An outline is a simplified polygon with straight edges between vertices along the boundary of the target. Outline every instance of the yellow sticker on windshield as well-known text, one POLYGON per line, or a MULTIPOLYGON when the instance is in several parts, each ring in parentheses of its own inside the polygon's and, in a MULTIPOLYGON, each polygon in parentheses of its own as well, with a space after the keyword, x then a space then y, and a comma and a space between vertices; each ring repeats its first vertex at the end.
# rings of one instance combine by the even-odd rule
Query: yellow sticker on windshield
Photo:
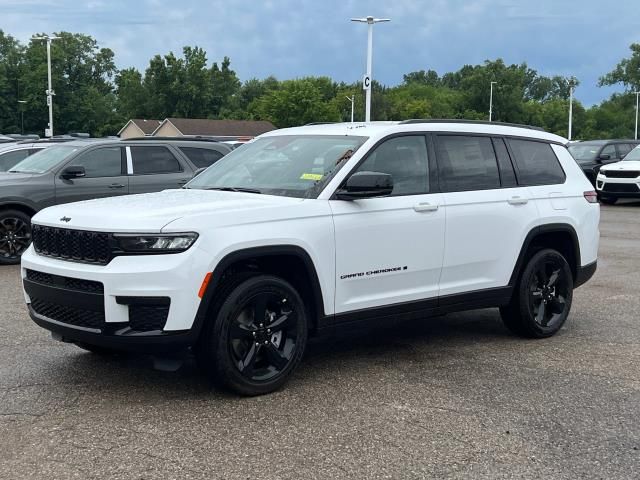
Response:
POLYGON ((323 175, 321 174, 305 173, 304 172, 300 178, 300 179, 305 180, 321 180, 323 177, 323 175))

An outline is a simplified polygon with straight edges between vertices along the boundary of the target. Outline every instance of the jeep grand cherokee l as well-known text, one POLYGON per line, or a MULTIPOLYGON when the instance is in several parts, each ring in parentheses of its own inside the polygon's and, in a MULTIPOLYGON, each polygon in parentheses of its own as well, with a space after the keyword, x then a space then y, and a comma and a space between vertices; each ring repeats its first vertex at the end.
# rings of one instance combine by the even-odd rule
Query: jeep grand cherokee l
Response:
POLYGON ((300 362, 309 335, 336 326, 387 318, 423 320, 434 314, 497 306, 508 328, 524 337, 549 338, 564 325, 571 307, 573 290, 589 279, 597 267, 599 208, 595 192, 567 150, 563 138, 537 130, 506 125, 463 122, 408 121, 388 123, 315 125, 268 132, 224 157, 181 189, 141 195, 95 200, 47 208, 33 217, 33 244, 23 255, 21 272, 30 316, 38 325, 53 332, 54 338, 94 351, 129 350, 164 352, 190 347, 213 379, 243 395, 265 394, 283 385, 300 362))

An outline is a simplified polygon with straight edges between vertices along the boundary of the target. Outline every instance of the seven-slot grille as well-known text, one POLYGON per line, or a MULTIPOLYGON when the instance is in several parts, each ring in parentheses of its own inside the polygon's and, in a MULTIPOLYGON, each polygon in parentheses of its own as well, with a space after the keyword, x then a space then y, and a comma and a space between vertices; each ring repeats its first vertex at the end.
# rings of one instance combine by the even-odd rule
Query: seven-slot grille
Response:
POLYGON ((636 171, 614 170, 602 170, 603 175, 609 178, 636 178, 640 175, 640 171, 636 171))
POLYGON ((111 235, 107 233, 76 230, 51 227, 34 224, 32 228, 32 238, 35 250, 38 254, 62 259, 106 265, 112 258, 111 235))

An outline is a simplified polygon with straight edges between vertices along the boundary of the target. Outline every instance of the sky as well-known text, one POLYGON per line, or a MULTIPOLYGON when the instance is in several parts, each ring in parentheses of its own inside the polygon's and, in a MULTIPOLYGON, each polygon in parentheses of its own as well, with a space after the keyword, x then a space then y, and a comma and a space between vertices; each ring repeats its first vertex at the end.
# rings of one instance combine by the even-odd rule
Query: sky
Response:
POLYGON ((110 47, 115 53, 117 67, 124 68, 134 66, 143 72, 153 54, 180 53, 184 45, 204 47, 211 64, 227 55, 241 80, 274 76, 280 80, 308 76, 328 76, 337 81, 359 81, 365 72, 367 28, 364 24, 350 23, 349 18, 371 15, 392 20, 374 27, 373 78, 389 86, 401 84, 403 73, 431 69, 441 74, 457 70, 465 64, 478 64, 487 59, 503 58, 507 63, 526 63, 543 75, 573 75, 582 82, 574 94, 586 105, 598 103, 622 87, 597 88, 598 78, 613 69, 620 60, 630 55, 629 44, 640 43, 640 11, 637 0, 447 0, 135 0, 0 0, 0 29, 24 42, 35 32, 67 31, 92 35, 102 47, 110 47))

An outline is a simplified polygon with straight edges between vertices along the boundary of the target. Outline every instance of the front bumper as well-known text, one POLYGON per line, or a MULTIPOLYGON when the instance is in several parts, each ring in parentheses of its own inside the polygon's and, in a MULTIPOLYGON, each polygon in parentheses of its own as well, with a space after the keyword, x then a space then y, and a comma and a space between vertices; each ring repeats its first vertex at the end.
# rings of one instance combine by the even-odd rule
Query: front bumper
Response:
POLYGON ((195 246, 181 254, 128 256, 116 257, 107 265, 92 265, 61 260, 39 255, 31 247, 22 255, 22 274, 25 298, 31 318, 40 326, 51 331, 66 341, 80 342, 112 348, 141 351, 171 350, 194 344, 199 332, 192 328, 201 302, 198 293, 201 284, 208 271, 210 256, 195 246), (147 316, 140 320, 140 311, 147 316), (158 320, 157 311, 162 316, 158 320))
POLYGON ((617 178, 607 177, 599 173, 596 180, 596 190, 598 194, 605 197, 610 196, 621 198, 640 198, 640 179, 636 178, 617 178))

